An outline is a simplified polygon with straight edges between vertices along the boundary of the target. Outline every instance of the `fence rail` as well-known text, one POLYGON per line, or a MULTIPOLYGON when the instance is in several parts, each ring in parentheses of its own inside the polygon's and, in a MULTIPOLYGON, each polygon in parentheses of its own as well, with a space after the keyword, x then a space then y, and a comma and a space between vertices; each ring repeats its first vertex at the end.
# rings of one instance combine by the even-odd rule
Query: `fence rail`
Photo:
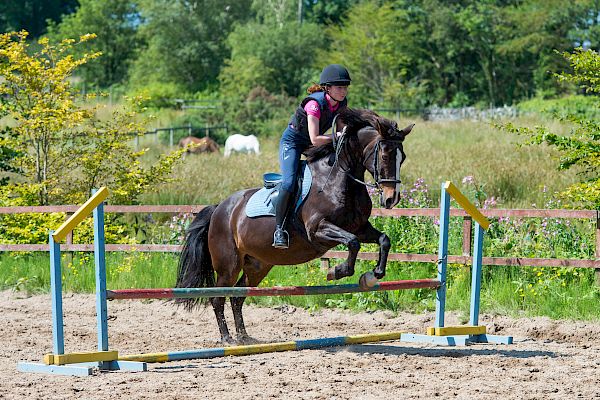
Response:
MULTIPOLYGON (((490 266, 533 266, 595 268, 600 283, 600 211, 596 210, 529 209, 494 209, 481 211, 486 217, 499 218, 545 218, 590 219, 596 221, 595 238, 595 259, 569 259, 514 257, 483 257, 483 264, 490 266)), ((106 205, 104 209, 105 213, 198 213, 205 205, 106 205)), ((463 218, 463 226, 462 255, 448 255, 448 263, 468 264, 470 260, 472 237, 472 220, 463 209, 451 209, 450 216, 463 218)), ((382 217, 414 217, 418 216, 439 217, 439 208, 400 208, 389 210, 375 208, 372 212, 371 216, 382 217)), ((179 252, 182 247, 178 245, 156 244, 106 244, 106 251, 179 252)), ((63 212, 69 214, 74 213, 80 207, 75 205, 55 206, 0 207, 0 217, 4 214, 40 213, 63 212)), ((437 254, 390 253, 388 260, 397 261, 430 262, 437 262, 437 254)), ((44 244, 0 244, 0 252, 13 251, 48 251, 48 246, 44 244)), ((93 244, 73 244, 71 234, 62 248, 67 251, 93 251, 93 244)), ((345 258, 348 253, 341 251, 329 251, 322 257, 323 263, 328 263, 330 258, 345 258)), ((378 252, 360 252, 358 258, 368 260, 377 260, 378 252)))

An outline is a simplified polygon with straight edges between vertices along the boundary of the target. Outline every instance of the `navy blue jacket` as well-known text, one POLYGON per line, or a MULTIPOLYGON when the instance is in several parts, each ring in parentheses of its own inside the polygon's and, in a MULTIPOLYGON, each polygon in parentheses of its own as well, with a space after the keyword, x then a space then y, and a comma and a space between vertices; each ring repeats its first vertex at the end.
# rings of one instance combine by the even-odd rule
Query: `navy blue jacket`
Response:
POLYGON ((309 101, 314 100, 319 104, 321 115, 319 121, 319 134, 323 134, 330 128, 331 128, 334 117, 347 106, 347 100, 346 98, 340 103, 335 111, 331 112, 325 96, 325 92, 319 91, 312 94, 304 98, 296 110, 290 121, 290 125, 292 129, 298 132, 302 138, 308 140, 310 143, 310 138, 308 130, 308 121, 307 114, 304 108, 309 101))

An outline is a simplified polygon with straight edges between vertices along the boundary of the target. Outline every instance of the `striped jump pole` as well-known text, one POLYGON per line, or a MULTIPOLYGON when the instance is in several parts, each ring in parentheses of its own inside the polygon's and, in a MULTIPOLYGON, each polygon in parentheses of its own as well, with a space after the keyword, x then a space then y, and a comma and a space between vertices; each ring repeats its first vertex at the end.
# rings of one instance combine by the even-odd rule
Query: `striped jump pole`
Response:
POLYGON ((237 356, 288 351, 294 351, 360 344, 399 340, 403 332, 402 331, 371 334, 365 334, 303 340, 275 343, 247 345, 216 348, 211 348, 183 351, 138 354, 119 356, 119 361, 131 361, 151 363, 198 359, 206 359, 230 356, 237 356))

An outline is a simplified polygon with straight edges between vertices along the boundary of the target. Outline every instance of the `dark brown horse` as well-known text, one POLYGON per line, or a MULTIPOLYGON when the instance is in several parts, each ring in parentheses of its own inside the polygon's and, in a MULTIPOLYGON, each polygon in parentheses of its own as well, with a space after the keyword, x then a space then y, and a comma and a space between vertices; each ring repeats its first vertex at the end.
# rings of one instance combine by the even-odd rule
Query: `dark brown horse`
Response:
POLYGON ((217 143, 212 139, 208 137, 199 138, 192 136, 182 138, 179 142, 179 147, 183 148, 187 147, 187 153, 195 153, 193 154, 208 153, 219 152, 219 147, 217 143))
MULTIPOLYGON (((377 280, 385 276, 390 241, 387 235, 375 229, 368 220, 373 205, 364 182, 365 171, 369 171, 381 192, 381 205, 389 209, 399 202, 400 167, 405 158, 402 141, 410 132, 414 124, 400 130, 395 122, 383 118, 372 112, 364 110, 345 110, 337 121, 338 132, 345 125, 346 131, 335 147, 331 144, 310 148, 307 157, 313 180, 308 196, 296 215, 291 216, 288 226, 290 237, 290 249, 276 249, 271 246, 276 219, 270 216, 250 218, 245 215, 247 201, 258 189, 242 190, 232 195, 219 204, 204 208, 196 217, 189 228, 180 258, 176 287, 206 287, 257 286, 274 265, 293 265, 305 263, 319 257, 337 244, 347 245, 349 253, 346 261, 330 269, 327 279, 337 279, 353 275, 360 243, 379 243, 379 259, 373 272, 377 280)), ((223 342, 234 342, 229 332, 224 315, 225 298, 210 298, 223 342)), ((243 341, 249 339, 243 322, 242 309, 245 297, 233 297, 231 302, 238 339, 243 341)), ((196 299, 181 300, 191 309, 197 303, 196 299)))

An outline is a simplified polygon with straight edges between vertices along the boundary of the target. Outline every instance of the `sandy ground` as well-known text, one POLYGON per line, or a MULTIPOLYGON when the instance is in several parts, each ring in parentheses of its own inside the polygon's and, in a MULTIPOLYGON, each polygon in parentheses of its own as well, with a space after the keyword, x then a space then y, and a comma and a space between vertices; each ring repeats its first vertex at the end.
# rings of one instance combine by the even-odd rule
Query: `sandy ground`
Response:
MULTIPOLYGON (((514 336, 516 343, 510 346, 486 344, 463 347, 444 347, 396 342, 214 359, 151 364, 148 372, 97 372, 91 377, 70 377, 17 372, 18 360, 38 361, 52 350, 50 299, 48 295, 28 297, 7 291, 0 293, 0 336, 2 343, 0 362, 0 399, 254 399, 388 399, 392 396, 404 399, 600 399, 600 323, 553 321, 546 318, 518 319, 485 315, 481 319, 491 333, 514 336)), ((116 301, 109 303, 110 327, 110 347, 124 354, 184 350, 220 346, 212 309, 190 313, 159 301, 116 301)), ((385 312, 355 314, 328 310, 312 313, 291 307, 263 308, 249 306, 244 310, 249 333, 261 342, 281 341, 399 330, 421 333, 432 324, 432 315, 392 314, 385 312)), ((94 296, 69 294, 64 297, 66 352, 93 351, 96 347, 94 296)), ((447 325, 456 323, 456 315, 447 315, 447 325)))

